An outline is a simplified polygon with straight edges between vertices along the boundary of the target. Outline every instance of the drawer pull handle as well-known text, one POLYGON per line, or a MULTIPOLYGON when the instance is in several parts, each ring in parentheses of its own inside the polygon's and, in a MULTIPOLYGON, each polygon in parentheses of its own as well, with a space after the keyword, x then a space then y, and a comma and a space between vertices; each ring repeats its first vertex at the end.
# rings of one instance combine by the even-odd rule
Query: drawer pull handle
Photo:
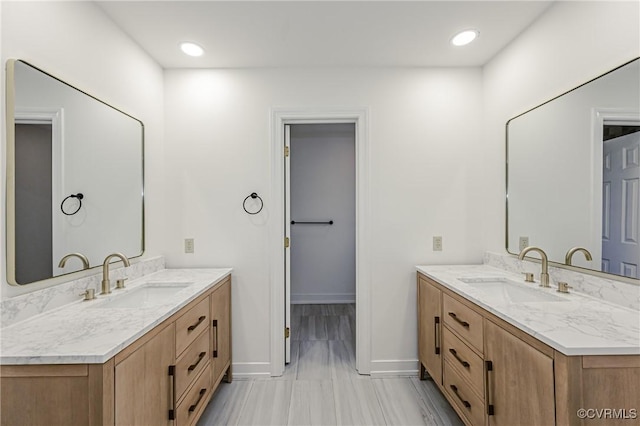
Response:
POLYGON ((467 409, 471 408, 471 404, 466 400, 464 400, 458 392, 458 388, 454 385, 450 385, 450 387, 454 393, 456 397, 460 400, 467 409))
POLYGON ((194 404, 189 407, 189 413, 193 412, 199 404, 204 396, 207 390, 206 388, 202 388, 199 393, 199 396, 197 400, 194 404))
POLYGON ((197 328, 206 318, 206 316, 200 316, 197 322, 194 324, 188 327, 187 330, 190 332, 197 328))
POLYGON ((465 321, 460 320, 455 313, 451 312, 449 312, 448 315, 465 328, 469 329, 469 323, 465 321))
POLYGON ((213 358, 217 358, 218 356, 218 320, 213 320, 212 324, 214 332, 214 342, 215 344, 213 352, 213 358))
POLYGON ((452 348, 450 348, 449 351, 461 365, 469 370, 470 364, 459 357, 456 350, 452 348))
POLYGON ((440 354, 440 320, 439 316, 435 316, 437 317, 434 317, 434 343, 435 353, 436 355, 440 354))
POLYGON ((492 395, 492 387, 490 383, 490 377, 489 372, 494 370, 493 369, 492 361, 485 361, 485 384, 486 406, 486 411, 487 415, 494 415, 494 406, 492 403, 493 398, 492 395))
POLYGON ((176 412, 175 407, 175 365, 170 365, 168 368, 168 374, 171 379, 171 387, 170 385, 171 395, 170 401, 171 403, 171 407, 168 414, 169 420, 175 420, 175 416, 176 412))
POLYGON ((206 355, 206 352, 201 352, 199 355, 198 360, 193 364, 188 367, 188 371, 190 372, 194 370, 206 355))

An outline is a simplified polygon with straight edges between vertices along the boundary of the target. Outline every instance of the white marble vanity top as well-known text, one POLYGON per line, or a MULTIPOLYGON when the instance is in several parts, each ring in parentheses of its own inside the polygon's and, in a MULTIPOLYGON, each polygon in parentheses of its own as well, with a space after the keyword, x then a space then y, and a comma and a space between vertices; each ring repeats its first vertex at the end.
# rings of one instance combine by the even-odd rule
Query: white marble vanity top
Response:
POLYGON ((213 286, 231 274, 232 269, 166 269, 142 277, 128 283, 125 289, 115 290, 108 296, 99 296, 93 301, 82 301, 80 297, 78 301, 9 326, 0 330, 0 364, 8 365, 27 364, 65 364, 104 363, 130 344, 213 286), (101 308, 99 304, 106 304, 143 286, 153 284, 180 285, 180 283, 192 283, 175 292, 164 302, 152 306, 131 308, 115 307, 101 308))
POLYGON ((446 266, 416 266, 417 270, 458 294, 566 355, 621 355, 640 354, 640 311, 627 308, 589 296, 574 292, 567 294, 556 292, 556 283, 551 283, 552 288, 540 288, 537 283, 525 283, 524 277, 487 265, 448 265, 446 266), (506 278, 528 289, 547 293, 547 297, 555 296, 560 299, 553 301, 523 302, 514 303, 480 285, 471 285, 460 280, 478 278, 500 278, 506 278))

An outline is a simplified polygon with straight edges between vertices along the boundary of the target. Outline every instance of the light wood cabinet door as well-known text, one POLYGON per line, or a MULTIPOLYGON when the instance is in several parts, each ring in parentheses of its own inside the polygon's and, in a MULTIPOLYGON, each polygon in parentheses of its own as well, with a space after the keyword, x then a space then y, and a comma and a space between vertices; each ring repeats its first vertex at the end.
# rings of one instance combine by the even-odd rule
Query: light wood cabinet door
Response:
POLYGON ((486 378, 487 393, 485 396, 487 407, 492 406, 494 412, 488 416, 490 426, 537 425, 546 426, 555 424, 554 378, 553 359, 542 353, 490 321, 485 320, 484 336, 485 340, 485 358, 486 378))
POLYGON ((115 367, 115 411, 116 425, 171 425, 173 421, 169 420, 169 410, 174 408, 172 379, 169 375, 169 366, 175 362, 175 325, 171 323, 115 367))
POLYGON ((423 378, 423 367, 436 383, 442 384, 442 357, 441 352, 442 330, 441 311, 442 313, 442 292, 426 280, 420 277, 418 280, 418 308, 419 322, 418 326, 419 338, 419 358, 421 365, 421 378, 423 378))
MULTIPOLYGON (((212 325, 211 329, 212 361, 212 376, 214 383, 218 380, 225 370, 227 365, 230 361, 231 355, 231 281, 227 280, 211 294, 211 311, 212 325)), ((230 373, 226 381, 231 382, 230 373)))

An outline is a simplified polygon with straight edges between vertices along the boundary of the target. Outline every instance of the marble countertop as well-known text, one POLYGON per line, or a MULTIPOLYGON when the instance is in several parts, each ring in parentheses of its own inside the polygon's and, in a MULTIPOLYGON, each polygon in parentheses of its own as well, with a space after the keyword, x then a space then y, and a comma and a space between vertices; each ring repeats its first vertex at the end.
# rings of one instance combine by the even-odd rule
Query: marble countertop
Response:
POLYGON ((556 292, 556 284, 552 282, 552 288, 540 288, 537 283, 525 283, 523 277, 488 265, 441 265, 437 266, 416 266, 417 270, 444 286, 534 337, 565 355, 623 355, 640 354, 640 311, 627 308, 589 296, 575 292, 564 294, 556 292), (499 278, 501 277, 515 281, 524 287, 556 296, 561 299, 554 301, 528 302, 512 302, 493 291, 483 289, 481 285, 471 285, 460 280, 471 278, 499 278))
POLYGON ((142 277, 127 283, 126 289, 115 290, 108 296, 98 296, 95 300, 75 302, 4 328, 0 329, 0 364, 7 365, 30 364, 97 364, 105 362, 193 300, 231 274, 232 269, 166 269, 142 277), (173 294, 166 302, 147 307, 125 308, 99 308, 99 304, 106 303, 128 292, 150 283, 192 283, 173 294))

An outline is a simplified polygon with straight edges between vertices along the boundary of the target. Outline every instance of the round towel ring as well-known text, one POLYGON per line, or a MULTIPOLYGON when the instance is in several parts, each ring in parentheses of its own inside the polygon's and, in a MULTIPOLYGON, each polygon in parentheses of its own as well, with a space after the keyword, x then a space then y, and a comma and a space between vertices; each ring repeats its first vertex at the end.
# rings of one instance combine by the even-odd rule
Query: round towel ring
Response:
POLYGON ((263 201, 261 198, 257 193, 253 192, 243 200, 243 208, 247 214, 254 215, 259 213, 263 208, 264 204, 263 205, 263 201), (258 210, 254 212, 250 212, 246 207, 246 203, 249 198, 253 199, 257 198, 260 202, 260 206, 258 210))
POLYGON ((64 214, 69 216, 74 215, 81 209, 82 205, 82 200, 84 197, 82 193, 77 193, 79 194, 72 194, 64 198, 60 206, 61 210, 64 214), (70 198, 74 198, 78 199, 79 204, 76 210, 72 212, 69 212, 65 211, 64 206, 65 202, 70 198))

